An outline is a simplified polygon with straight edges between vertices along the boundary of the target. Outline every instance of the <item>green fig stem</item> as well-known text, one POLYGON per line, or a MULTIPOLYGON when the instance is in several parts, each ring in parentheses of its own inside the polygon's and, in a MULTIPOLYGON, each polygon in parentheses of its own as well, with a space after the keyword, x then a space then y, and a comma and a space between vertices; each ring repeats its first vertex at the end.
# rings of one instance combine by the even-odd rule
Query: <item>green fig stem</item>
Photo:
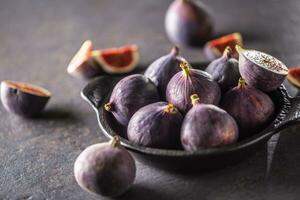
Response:
POLYGON ((194 106, 198 104, 199 104, 200 99, 198 95, 196 94, 194 94, 190 96, 192 103, 193 107, 194 106))
POLYGON ((113 109, 112 108, 112 104, 110 101, 108 104, 107 102, 104 106, 104 108, 107 112, 111 112, 113 109))
POLYGON ((113 147, 117 147, 120 143, 120 138, 118 136, 114 136, 111 140, 110 143, 112 146, 113 147))
POLYGON ((231 58, 233 53, 232 49, 228 46, 227 46, 223 52, 223 57, 231 58))
POLYGON ((165 109, 164 110, 165 114, 166 113, 174 114, 177 113, 177 110, 173 104, 169 103, 165 109))
POLYGON ((246 84, 245 80, 242 78, 240 78, 238 83, 238 87, 241 88, 245 86, 246 84))
POLYGON ((179 54, 179 47, 178 46, 174 46, 171 50, 170 54, 175 55, 173 56, 178 56, 179 54))
POLYGON ((180 64, 180 66, 183 71, 184 76, 187 77, 190 75, 189 65, 188 67, 189 64, 185 61, 182 61, 180 64))

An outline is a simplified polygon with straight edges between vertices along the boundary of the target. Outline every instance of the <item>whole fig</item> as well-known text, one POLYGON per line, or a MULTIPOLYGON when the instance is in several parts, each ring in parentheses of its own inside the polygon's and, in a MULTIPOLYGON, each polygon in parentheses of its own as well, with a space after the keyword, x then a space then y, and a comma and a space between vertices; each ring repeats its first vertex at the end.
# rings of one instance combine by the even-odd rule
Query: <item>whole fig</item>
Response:
POLYGON ((157 102, 143 107, 136 112, 130 120, 128 127, 127 135, 129 140, 139 145, 148 147, 161 148, 176 148, 180 146, 180 131, 181 125, 183 118, 180 112, 171 104, 164 102, 157 102))
POLYGON ((144 106, 154 102, 159 101, 159 96, 156 88, 154 84, 149 79, 142 75, 138 74, 134 74, 126 77, 122 79, 117 83, 112 92, 109 102, 105 104, 104 109, 107 111, 112 113, 115 118, 121 125, 126 126, 133 115, 138 109, 144 106))
POLYGON ((197 46, 202 45, 212 36, 213 29, 212 20, 210 16, 207 11, 206 7, 198 2, 191 0, 174 0, 172 4, 168 8, 165 18, 165 27, 167 35, 172 42, 176 44, 183 45, 197 46))
POLYGON ((191 94, 197 94, 202 97, 202 102, 204 103, 217 105, 219 102, 221 94, 220 89, 217 83, 213 81, 211 76, 206 72, 200 70, 194 69, 190 69, 188 62, 182 62, 180 65, 182 71, 175 74, 168 84, 166 91, 166 97, 167 101, 173 104, 184 114, 189 110, 192 106, 190 99, 191 94))
POLYGON ((167 85, 170 80, 176 73, 180 71, 180 67, 179 66, 182 59, 178 56, 179 52, 179 48, 175 46, 171 51, 170 53, 159 58, 152 63, 146 70, 144 75, 150 79, 156 86, 160 95, 161 99, 164 100, 165 98, 165 93, 167 85))
POLYGON ((183 122, 181 130, 181 142, 184 149, 188 151, 195 151, 203 149, 217 147, 225 145, 231 144, 237 141, 239 133, 238 132, 238 127, 236 123, 232 117, 225 111, 218 107, 214 105, 206 104, 200 104, 198 95, 194 94, 191 98, 193 106, 189 112, 186 115, 183 122))
POLYGON ((210 63, 206 69, 206 73, 207 72, 212 75, 212 79, 218 83, 223 93, 232 88, 235 87, 240 77, 238 62, 239 61, 234 58, 232 58, 232 51, 230 47, 227 47, 224 51, 222 56, 221 57, 216 59, 210 63))
POLYGON ((128 152, 125 148, 120 145, 118 137, 114 137, 111 142, 95 144, 88 147, 78 156, 75 162, 74 167, 74 173, 76 180, 80 187, 89 192, 104 196, 119 196, 128 190, 133 183, 135 178, 136 172, 136 168, 134 160, 132 156, 128 152))
POLYGON ((239 54, 239 69, 241 76, 245 79, 246 83, 254 87, 266 92, 270 92, 276 90, 283 82, 288 74, 288 69, 285 64, 280 61, 274 57, 265 53, 259 51, 242 49, 241 47, 237 45, 236 48, 239 54))
POLYGON ((239 82, 238 86, 230 90, 224 95, 221 103, 221 107, 229 113, 236 121, 238 125, 240 130, 240 134, 241 138, 247 137, 254 133, 265 125, 272 116, 274 112, 274 104, 268 95, 257 89, 253 87, 249 86, 245 84, 245 80, 241 78, 239 82))

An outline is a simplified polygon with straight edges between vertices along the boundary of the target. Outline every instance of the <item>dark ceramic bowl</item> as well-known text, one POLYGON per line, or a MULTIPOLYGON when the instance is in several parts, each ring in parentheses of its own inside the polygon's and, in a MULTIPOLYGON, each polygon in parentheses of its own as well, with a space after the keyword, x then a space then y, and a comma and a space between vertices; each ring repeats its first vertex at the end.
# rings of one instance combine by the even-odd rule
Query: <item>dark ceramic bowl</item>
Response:
MULTIPOLYGON (((183 172, 198 171, 223 167, 241 160, 248 157, 260 148, 265 146, 266 142, 276 133, 288 127, 300 122, 300 96, 291 99, 283 85, 275 91, 269 94, 276 106, 276 112, 273 118, 264 129, 248 138, 231 145, 222 147, 203 150, 191 153, 183 150, 171 150, 148 148, 136 145, 126 139, 126 129, 119 126, 110 113, 106 112, 103 108, 103 106, 108 100, 114 86, 123 76, 116 77, 108 76, 102 76, 91 81, 83 90, 81 94, 84 99, 91 105, 96 112, 101 132, 110 138, 117 134, 121 136, 121 141, 122 145, 132 152, 136 158, 145 163, 158 167, 162 167, 168 170, 174 170, 183 172)), ((193 66, 195 68, 202 68, 193 66)))

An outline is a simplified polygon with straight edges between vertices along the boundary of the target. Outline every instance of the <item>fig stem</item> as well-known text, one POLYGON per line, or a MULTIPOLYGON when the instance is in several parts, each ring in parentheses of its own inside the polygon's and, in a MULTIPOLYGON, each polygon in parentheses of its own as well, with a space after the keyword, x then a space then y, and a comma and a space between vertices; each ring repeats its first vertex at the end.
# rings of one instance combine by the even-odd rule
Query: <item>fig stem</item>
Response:
POLYGON ((112 110, 112 104, 110 101, 108 104, 107 102, 104 106, 104 109, 109 112, 113 111, 112 110))
POLYGON ((194 106, 198 104, 199 104, 200 99, 198 95, 196 94, 194 94, 190 96, 192 103, 193 107, 194 106))
POLYGON ((183 71, 183 73, 185 77, 189 76, 190 72, 188 64, 186 61, 182 61, 180 64, 180 66, 183 71))
POLYGON ((240 87, 244 87, 246 84, 245 80, 242 78, 240 78, 239 81, 238 86, 240 87))
POLYGON ((110 142, 113 148, 114 147, 115 147, 119 145, 120 143, 120 138, 118 136, 114 136, 111 140, 111 142, 110 142))
POLYGON ((236 45, 235 48, 238 53, 241 54, 244 50, 240 45, 236 45))
POLYGON ((227 46, 223 52, 223 57, 226 57, 231 58, 232 56, 233 51, 232 50, 230 47, 231 46, 227 46))
POLYGON ((174 46, 171 50, 171 52, 170 53, 175 56, 177 56, 179 53, 179 47, 178 46, 174 46))
POLYGON ((173 104, 169 103, 165 109, 164 110, 165 113, 168 113, 175 114, 177 111, 173 104))

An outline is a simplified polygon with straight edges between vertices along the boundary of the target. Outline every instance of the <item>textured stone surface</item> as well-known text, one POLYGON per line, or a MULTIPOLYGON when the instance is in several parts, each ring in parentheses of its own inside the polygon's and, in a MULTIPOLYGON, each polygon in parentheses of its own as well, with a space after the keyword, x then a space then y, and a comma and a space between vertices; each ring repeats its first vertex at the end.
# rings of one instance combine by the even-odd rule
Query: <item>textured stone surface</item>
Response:
MULTIPOLYGON (((92 39, 98 49, 132 43, 137 43, 141 48, 141 67, 145 67, 154 59, 168 52, 172 46, 165 36, 163 24, 164 13, 171 1, 149 0, 72 0, 67 1, 53 0, 26 0, 22 1, 12 0, 0 0, 0 80, 9 79, 29 82, 46 87, 54 94, 41 118, 33 119, 24 119, 8 114, 0 105, 0 199, 54 200, 61 199, 79 200, 86 199, 99 199, 80 189, 73 176, 73 164, 76 157, 84 148, 91 144, 107 140, 99 131, 94 111, 81 98, 79 94, 86 82, 73 79, 66 72, 66 67, 71 57, 85 39, 92 39)), ((272 164, 267 174, 268 164, 267 148, 259 152, 253 157, 237 165, 224 169, 200 174, 186 175, 173 174, 148 167, 137 162, 137 176, 134 187, 120 199, 229 199, 233 200, 237 199, 300 199, 300 173, 299 169, 300 157, 300 126, 282 132, 279 141, 275 139, 269 143, 270 149, 275 149, 272 164)), ((236 0, 220 1, 205 0, 215 15, 217 34, 239 31, 244 35, 246 47, 263 50, 279 58, 289 66, 300 65, 300 41, 299 37, 300 27, 300 4, 297 0, 240 1, 236 0)), ((184 48, 183 53, 190 61, 204 61, 204 56, 199 49, 188 50, 184 48)), ((289 88, 295 93, 295 88, 289 88)))

